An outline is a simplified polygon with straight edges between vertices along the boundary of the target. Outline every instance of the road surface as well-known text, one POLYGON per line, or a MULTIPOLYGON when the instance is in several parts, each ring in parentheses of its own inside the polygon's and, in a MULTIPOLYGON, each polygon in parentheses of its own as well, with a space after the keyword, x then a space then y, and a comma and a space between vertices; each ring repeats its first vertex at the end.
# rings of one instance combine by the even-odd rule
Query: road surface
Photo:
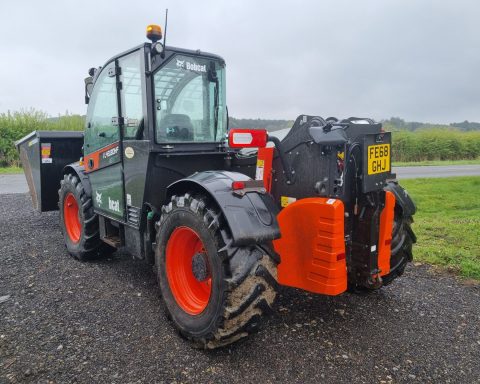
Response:
POLYGON ((436 273, 426 265, 410 264, 403 276, 384 289, 365 295, 344 294, 337 297, 315 295, 291 288, 280 289, 275 312, 267 321, 263 331, 238 344, 213 352, 194 349, 176 333, 163 313, 163 305, 152 268, 120 250, 108 258, 82 263, 68 256, 60 229, 58 212, 39 214, 32 209, 29 195, 11 194, 0 197, 0 383, 280 383, 409 383, 480 383, 480 286, 466 285, 452 276, 436 273))
MULTIPOLYGON (((401 167, 393 167, 393 172, 396 173, 399 179, 405 179, 429 177, 442 177, 465 176, 480 176, 480 164, 478 165, 468 165, 446 166, 423 166, 401 167)), ((19 193, 23 193, 28 192, 28 188, 24 174, 15 174, 13 175, 0 175, 0 194, 19 193)))
POLYGON ((393 172, 397 174, 398 179, 424 178, 429 178, 463 176, 480 176, 480 164, 475 165, 462 165, 440 166, 420 166, 398 167, 393 167, 393 172))

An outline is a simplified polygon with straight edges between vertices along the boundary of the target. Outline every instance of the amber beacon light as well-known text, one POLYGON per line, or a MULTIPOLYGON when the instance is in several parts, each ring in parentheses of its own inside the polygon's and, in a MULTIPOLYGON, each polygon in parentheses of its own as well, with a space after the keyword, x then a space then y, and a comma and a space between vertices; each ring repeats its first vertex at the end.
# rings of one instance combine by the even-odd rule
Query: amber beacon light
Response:
POLYGON ((153 42, 155 42, 161 39, 162 39, 162 30, 160 26, 158 25, 152 24, 147 26, 146 35, 147 38, 153 42))

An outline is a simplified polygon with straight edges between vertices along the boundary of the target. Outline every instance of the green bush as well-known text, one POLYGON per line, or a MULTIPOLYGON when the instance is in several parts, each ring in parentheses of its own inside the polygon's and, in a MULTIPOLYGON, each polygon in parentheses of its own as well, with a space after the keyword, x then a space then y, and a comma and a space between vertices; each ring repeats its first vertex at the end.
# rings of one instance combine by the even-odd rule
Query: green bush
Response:
POLYGON ((84 130, 84 116, 67 114, 56 118, 49 118, 46 113, 32 109, 24 111, 1 113, 0 116, 0 167, 15 166, 20 166, 20 163, 17 151, 13 143, 34 130, 84 130))
POLYGON ((452 129, 426 129, 413 132, 409 131, 398 131, 392 133, 392 160, 399 162, 441 160, 454 160, 475 159, 480 156, 480 131, 474 131, 464 132, 452 129))

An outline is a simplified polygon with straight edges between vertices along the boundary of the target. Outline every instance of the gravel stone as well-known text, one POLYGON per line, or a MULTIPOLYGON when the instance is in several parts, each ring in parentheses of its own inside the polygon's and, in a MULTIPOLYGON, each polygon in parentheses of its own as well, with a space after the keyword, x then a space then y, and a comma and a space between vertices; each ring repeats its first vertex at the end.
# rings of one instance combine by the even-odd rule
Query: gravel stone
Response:
POLYGON ((215 351, 196 350, 179 336, 165 317, 154 274, 151 267, 120 250, 108 258, 82 264, 67 255, 58 223, 58 211, 40 214, 33 211, 28 194, 0 195, 0 292, 11 296, 0 307, 0 383, 205 383, 387 383, 436 382, 467 383, 480 382, 480 287, 474 284, 464 284, 455 277, 437 272, 426 265, 409 266, 404 276, 382 290, 366 295, 319 296, 288 288, 280 288, 276 313, 265 324, 264 330, 240 343, 215 351))

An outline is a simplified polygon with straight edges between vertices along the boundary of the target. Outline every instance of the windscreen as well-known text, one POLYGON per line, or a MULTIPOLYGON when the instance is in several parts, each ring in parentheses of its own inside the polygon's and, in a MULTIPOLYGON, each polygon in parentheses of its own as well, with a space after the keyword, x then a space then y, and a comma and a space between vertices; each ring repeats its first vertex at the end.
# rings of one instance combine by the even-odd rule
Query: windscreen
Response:
POLYGON ((180 55, 175 55, 154 74, 156 121, 156 139, 157 143, 174 142, 216 142, 224 140, 226 128, 225 85, 225 70, 223 64, 215 60, 205 58, 180 55))

